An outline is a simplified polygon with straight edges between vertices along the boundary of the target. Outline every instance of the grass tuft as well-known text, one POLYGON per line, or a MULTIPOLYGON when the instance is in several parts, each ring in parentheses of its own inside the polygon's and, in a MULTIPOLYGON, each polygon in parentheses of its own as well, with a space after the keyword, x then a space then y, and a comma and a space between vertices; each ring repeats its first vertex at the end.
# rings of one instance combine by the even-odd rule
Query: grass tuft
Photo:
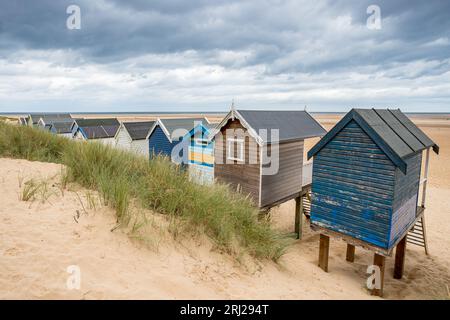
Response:
POLYGON ((21 195, 21 200, 24 201, 28 201, 35 200, 37 194, 41 185, 34 180, 32 179, 25 182, 24 185, 21 195))

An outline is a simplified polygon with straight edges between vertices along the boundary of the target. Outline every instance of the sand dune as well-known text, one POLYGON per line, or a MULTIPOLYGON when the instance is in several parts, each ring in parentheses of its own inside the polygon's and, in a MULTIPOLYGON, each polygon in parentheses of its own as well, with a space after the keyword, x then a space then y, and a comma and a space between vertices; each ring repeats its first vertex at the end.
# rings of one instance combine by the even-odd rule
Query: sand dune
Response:
MULTIPOLYGON (((0 269, 0 299, 55 299, 228 299, 377 299, 370 296, 365 288, 367 266, 373 261, 371 253, 357 248, 355 264, 345 262, 345 242, 332 240, 330 254, 330 272, 326 273, 317 267, 318 237, 305 225, 303 240, 295 242, 278 264, 270 262, 248 262, 241 265, 228 256, 215 251, 208 239, 187 237, 181 241, 175 241, 163 231, 155 236, 156 244, 150 247, 132 238, 122 229, 110 230, 117 226, 113 210, 98 204, 95 209, 88 206, 87 191, 79 188, 65 191, 63 196, 58 184, 61 169, 60 165, 1 158, 0 163, 0 269), (49 199, 43 203, 38 199, 32 202, 20 201, 19 196, 24 182, 32 177, 49 180, 49 199), (78 265, 81 271, 81 286, 79 290, 67 288, 66 282, 70 274, 66 271, 69 265, 78 265)), ((431 255, 426 256, 421 248, 408 245, 404 279, 393 280, 393 258, 388 259, 385 288, 385 299, 449 299, 448 290, 450 283, 450 171, 450 128, 425 127, 425 131, 441 146, 441 155, 432 155, 426 216, 431 255)), ((275 227, 287 232, 293 231, 294 203, 289 202, 273 210, 271 214, 275 227)))

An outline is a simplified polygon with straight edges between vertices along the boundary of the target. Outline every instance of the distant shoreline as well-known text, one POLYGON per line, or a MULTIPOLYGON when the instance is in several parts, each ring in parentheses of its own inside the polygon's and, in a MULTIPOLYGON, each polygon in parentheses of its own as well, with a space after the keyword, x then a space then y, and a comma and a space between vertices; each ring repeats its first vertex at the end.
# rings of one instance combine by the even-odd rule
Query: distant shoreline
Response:
MULTIPOLYGON (((217 115, 226 114, 228 111, 187 111, 161 112, 152 111, 146 112, 142 111, 132 112, 74 112, 60 111, 58 112, 4 112, 0 113, 0 116, 22 116, 35 113, 46 113, 50 114, 63 113, 68 113, 74 115, 108 115, 112 116, 117 115, 121 116, 128 115, 154 115, 163 114, 172 115, 181 114, 179 115, 188 114, 202 114, 217 115)), ((405 114, 412 116, 450 116, 450 112, 405 112, 405 114)), ((344 115, 348 112, 337 112, 319 111, 317 112, 311 111, 308 112, 314 115, 319 115, 340 116, 344 115)))

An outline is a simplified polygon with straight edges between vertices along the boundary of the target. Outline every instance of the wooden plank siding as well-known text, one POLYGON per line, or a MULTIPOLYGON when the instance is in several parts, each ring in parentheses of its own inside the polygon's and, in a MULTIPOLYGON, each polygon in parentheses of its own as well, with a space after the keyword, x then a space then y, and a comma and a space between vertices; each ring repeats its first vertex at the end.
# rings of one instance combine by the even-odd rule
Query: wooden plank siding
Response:
POLYGON ((214 155, 215 159, 214 168, 214 175, 217 181, 231 185, 235 190, 239 187, 242 193, 246 195, 250 195, 256 205, 259 201, 260 173, 260 149, 255 141, 237 119, 230 120, 221 130, 221 135, 216 135, 215 142, 215 150, 214 155), (239 130, 233 137, 244 139, 244 161, 231 160, 227 159, 227 136, 226 131, 230 129, 239 130), (255 163, 251 163, 250 159, 256 159, 255 163))
POLYGON ((176 143, 171 143, 159 125, 158 125, 151 134, 149 138, 148 144, 149 148, 149 157, 151 158, 155 155, 161 155, 168 156, 170 159, 172 150, 176 143))
MULTIPOLYGON (((279 161, 278 172, 273 175, 262 175, 261 190, 261 207, 264 207, 280 200, 301 192, 302 188, 303 149, 304 145, 304 140, 298 140, 296 141, 283 143, 279 144, 279 161)), ((271 155, 271 145, 263 147, 263 152, 266 152, 267 147, 267 154, 271 155)))
POLYGON ((122 124, 115 138, 116 139, 116 143, 115 144, 117 148, 124 150, 129 150, 132 140, 128 133, 123 125, 122 124))
POLYGON ((209 141, 205 131, 202 128, 204 127, 196 127, 193 131, 189 138, 190 143, 189 144, 188 156, 189 170, 189 174, 192 180, 197 182, 201 184, 212 184, 214 181, 214 141, 209 141), (199 145, 199 140, 202 141, 207 142, 206 144, 200 143, 199 145))
POLYGON ((390 245, 392 245, 407 232, 414 222, 416 217, 421 167, 422 157, 422 153, 418 153, 405 160, 407 164, 407 172, 405 176, 397 167, 395 174, 395 184, 393 204, 393 212, 391 222, 390 245))
POLYGON ((313 167, 311 221, 312 223, 353 237, 386 249, 389 245, 391 219, 397 170, 393 163, 353 119, 315 156, 313 167))

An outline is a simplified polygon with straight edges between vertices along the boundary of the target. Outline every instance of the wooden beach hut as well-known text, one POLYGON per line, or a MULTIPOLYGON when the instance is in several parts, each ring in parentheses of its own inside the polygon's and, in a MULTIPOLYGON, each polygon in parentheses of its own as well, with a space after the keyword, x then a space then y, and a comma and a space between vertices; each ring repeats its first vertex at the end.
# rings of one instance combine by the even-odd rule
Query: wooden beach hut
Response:
POLYGON ((56 121, 52 123, 51 123, 49 131, 53 133, 67 138, 72 138, 72 130, 71 132, 73 121, 56 121))
POLYGON ((19 117, 18 120, 18 124, 22 126, 26 126, 27 124, 27 118, 25 117, 19 117))
POLYGON ((188 118, 162 119, 158 118, 155 124, 148 134, 147 138, 149 142, 149 153, 151 158, 154 155, 164 155, 169 157, 174 161, 187 163, 186 159, 187 155, 183 154, 182 150, 187 150, 187 145, 179 146, 177 147, 181 150, 177 156, 183 161, 179 161, 172 158, 172 152, 177 145, 183 141, 187 143, 187 139, 182 139, 199 123, 210 123, 206 118, 188 118))
POLYGON ((199 122, 188 134, 186 138, 189 140, 188 155, 189 175, 192 180, 202 184, 212 184, 214 181, 214 130, 215 124, 211 124, 199 122))
POLYGON ((71 129, 73 138, 77 140, 87 140, 99 142, 107 145, 114 146, 115 144, 115 136, 120 126, 120 124, 118 120, 114 118, 109 118, 97 119, 93 118, 91 119, 75 119, 72 125, 72 129, 71 129))
POLYGON ((309 172, 304 172, 303 153, 304 139, 323 136, 327 131, 306 111, 270 111, 248 110, 237 110, 233 108, 217 127, 215 138, 214 173, 216 179, 221 182, 229 184, 244 194, 250 195, 256 205, 262 209, 266 209, 291 199, 299 199, 310 183, 307 178, 309 172))
POLYGON ((156 123, 155 121, 146 121, 142 122, 122 122, 116 134, 115 139, 115 143, 116 147, 125 150, 130 151, 137 154, 143 155, 148 157, 149 155, 148 135, 150 131, 156 123))
MULTIPOLYGON (((408 232, 417 225, 422 232, 414 237, 418 244, 426 246, 423 217, 425 205, 425 180, 421 204, 419 204, 419 188, 421 183, 422 153, 426 149, 425 170, 427 172, 430 147, 438 154, 439 147, 417 127, 408 117, 399 110, 379 109, 353 109, 326 134, 308 153, 308 158, 314 157, 312 189, 311 227, 321 233, 320 241, 319 264, 324 270, 328 271, 328 258, 329 236, 335 236, 343 239, 348 243, 347 260, 353 261, 355 246, 361 246, 375 252, 374 263, 384 272, 384 257, 391 255, 393 248, 397 245, 395 275, 400 279, 403 271, 405 249, 408 232)), ((382 286, 373 293, 382 295, 382 286)))

